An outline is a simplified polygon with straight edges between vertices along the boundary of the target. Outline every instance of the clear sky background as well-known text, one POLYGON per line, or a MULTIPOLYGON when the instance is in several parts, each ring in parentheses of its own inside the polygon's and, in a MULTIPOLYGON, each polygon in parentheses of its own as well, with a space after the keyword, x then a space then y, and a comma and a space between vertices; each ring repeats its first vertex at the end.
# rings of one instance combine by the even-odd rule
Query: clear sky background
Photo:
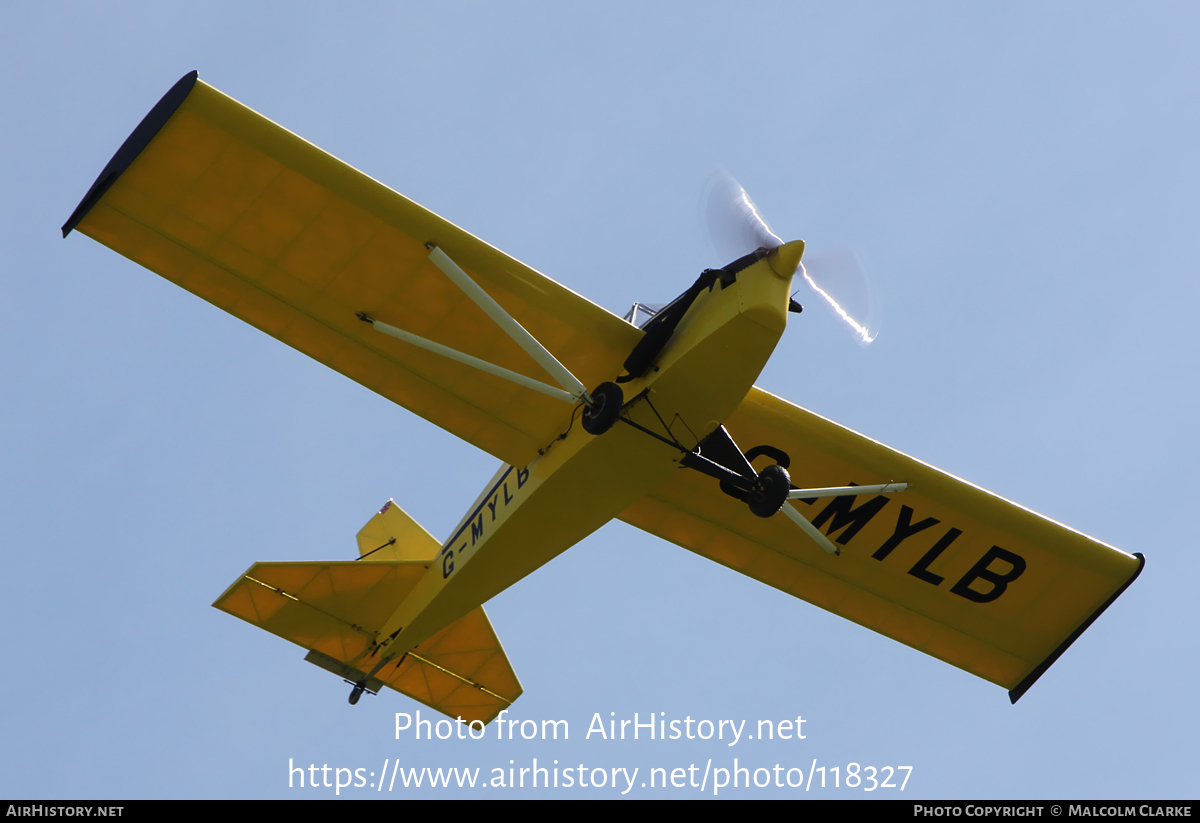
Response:
MULTIPOLYGON (((0 604, 0 795, 40 798, 333 796, 333 790, 288 788, 288 762, 379 771, 387 757, 417 767, 554 767, 653 768, 757 767, 913 766, 906 790, 812 789, 807 796, 938 798, 1196 798, 1197 507, 1190 472, 1197 466, 1197 356, 1200 15, 1191 3, 826 4, 381 4, 348 11, 325 4, 6 4, 0 7, 0 532, 6 582, 0 604), (699 223, 703 182, 722 166, 746 186, 780 236, 806 239, 812 252, 853 246, 867 262, 886 309, 880 339, 863 350, 816 301, 790 324, 759 386, 1119 548, 1147 555, 1145 573, 1014 708, 1002 689, 631 528, 614 522, 487 605, 525 690, 512 716, 569 721, 570 741, 396 741, 393 716, 420 706, 390 691, 349 708, 344 683, 304 662, 302 650, 209 607, 252 561, 353 558, 355 531, 391 496, 439 538, 446 535, 495 469, 495 460, 80 235, 62 241, 58 230, 117 147, 160 96, 187 71, 610 310, 672 298, 713 260, 699 223), (592 716, 715 720, 805 719, 803 741, 585 741, 592 716)), ((619 796, 608 788, 537 790, 536 797, 619 796)), ((520 790, 439 790, 447 796, 512 797, 520 790)), ((635 789, 630 795, 696 797, 698 789, 635 789)), ((797 796, 797 789, 754 788, 729 797, 797 796)))

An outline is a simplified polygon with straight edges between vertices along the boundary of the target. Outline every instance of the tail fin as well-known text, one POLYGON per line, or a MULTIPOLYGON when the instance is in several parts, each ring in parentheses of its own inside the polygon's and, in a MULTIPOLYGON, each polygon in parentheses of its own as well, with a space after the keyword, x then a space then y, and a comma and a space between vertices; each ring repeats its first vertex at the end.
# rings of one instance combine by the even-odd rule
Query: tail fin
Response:
POLYGON ((436 557, 441 547, 440 543, 416 521, 390 499, 364 526, 356 536, 361 559, 369 556, 374 560, 407 560, 429 562, 436 557))
POLYGON ((522 694, 522 688, 482 607, 477 607, 368 680, 365 672, 373 668, 380 629, 426 572, 441 545, 391 501, 359 532, 360 560, 254 564, 212 605, 309 650, 306 660, 375 692, 385 685, 451 717, 487 723, 522 694), (385 552, 401 556, 377 560, 385 552))

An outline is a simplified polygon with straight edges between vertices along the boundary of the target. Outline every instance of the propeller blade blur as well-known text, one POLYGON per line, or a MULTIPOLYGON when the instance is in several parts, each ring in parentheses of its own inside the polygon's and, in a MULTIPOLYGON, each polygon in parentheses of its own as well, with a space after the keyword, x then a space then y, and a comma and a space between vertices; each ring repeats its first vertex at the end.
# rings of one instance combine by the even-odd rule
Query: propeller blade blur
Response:
POLYGON ((783 244, 783 240, 772 232, 756 206, 741 185, 727 173, 722 172, 715 175, 709 180, 702 198, 703 223, 706 229, 709 241, 722 262, 729 262, 761 248, 771 249, 783 244))
POLYGON ((852 250, 844 249, 831 252, 806 255, 799 270, 802 277, 832 311, 851 331, 861 346, 865 347, 877 338, 881 321, 879 306, 870 281, 858 257, 852 250))

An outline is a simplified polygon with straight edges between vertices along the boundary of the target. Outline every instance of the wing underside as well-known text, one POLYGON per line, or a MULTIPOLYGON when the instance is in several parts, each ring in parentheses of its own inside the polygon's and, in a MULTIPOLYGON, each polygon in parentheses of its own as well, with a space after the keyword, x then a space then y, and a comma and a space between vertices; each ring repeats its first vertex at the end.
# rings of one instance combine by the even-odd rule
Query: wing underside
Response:
POLYGON ((219 307, 512 465, 524 465, 557 434, 570 413, 561 401, 379 333, 356 316, 360 311, 379 321, 542 382, 547 373, 429 261, 427 243, 434 243, 588 387, 613 378, 642 333, 627 323, 342 162, 197 79, 194 71, 174 86, 123 145, 64 226, 64 235, 76 229, 219 307))
POLYGON ((712 480, 695 472, 680 471, 623 514, 621 520, 1007 688, 1014 702, 1138 575, 1144 560, 1101 543, 755 388, 726 425, 742 449, 769 444, 790 455, 793 486, 807 488, 908 482, 908 492, 792 501, 802 514, 840 546, 841 556, 826 554, 781 514, 767 519, 752 516, 745 504, 722 493, 712 480))

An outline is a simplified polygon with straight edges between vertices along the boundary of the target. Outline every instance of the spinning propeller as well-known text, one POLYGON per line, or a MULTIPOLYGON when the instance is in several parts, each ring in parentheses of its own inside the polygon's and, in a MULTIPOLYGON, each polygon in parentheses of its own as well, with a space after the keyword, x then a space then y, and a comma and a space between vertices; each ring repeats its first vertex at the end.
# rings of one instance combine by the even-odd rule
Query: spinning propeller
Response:
MULTIPOLYGON (((850 249, 806 256, 797 272, 852 332, 862 347, 868 345, 878 336, 879 320, 877 308, 868 279, 856 255, 850 249)), ((728 173, 718 173, 709 183, 702 201, 703 220, 710 242, 721 259, 733 260, 760 248, 772 249, 785 243, 770 228, 754 203, 740 184, 728 173)))

